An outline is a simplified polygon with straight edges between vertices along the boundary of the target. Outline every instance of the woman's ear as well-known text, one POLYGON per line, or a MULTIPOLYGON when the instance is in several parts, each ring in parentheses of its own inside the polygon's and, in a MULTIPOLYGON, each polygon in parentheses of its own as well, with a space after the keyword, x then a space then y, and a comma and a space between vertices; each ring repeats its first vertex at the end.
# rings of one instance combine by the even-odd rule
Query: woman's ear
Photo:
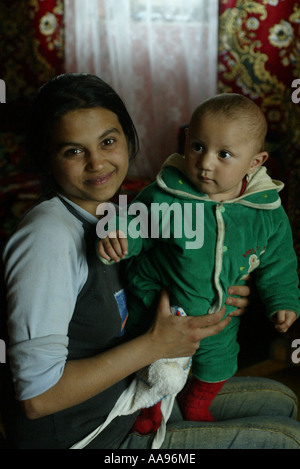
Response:
POLYGON ((188 134, 189 128, 190 127, 187 127, 184 129, 185 135, 186 139, 188 134))
POLYGON ((265 163, 269 157, 268 152, 264 151, 261 152, 256 154, 252 159, 248 173, 252 173, 265 163))

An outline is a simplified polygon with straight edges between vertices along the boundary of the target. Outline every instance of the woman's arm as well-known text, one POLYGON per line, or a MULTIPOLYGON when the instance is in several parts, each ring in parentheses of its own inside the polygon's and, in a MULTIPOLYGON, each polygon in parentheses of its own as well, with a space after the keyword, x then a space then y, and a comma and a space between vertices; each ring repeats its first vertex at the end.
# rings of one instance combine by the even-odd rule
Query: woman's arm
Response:
POLYGON ((203 338, 216 334, 223 330, 229 322, 230 318, 222 319, 225 312, 225 307, 217 314, 198 317, 176 317, 171 314, 168 295, 163 291, 158 308, 156 321, 151 329, 145 334, 108 351, 90 358, 71 361, 67 362, 63 373, 59 381, 47 391, 35 397, 25 400, 21 404, 26 416, 31 419, 39 418, 59 411, 78 404, 92 397, 110 387, 127 376, 161 358, 173 358, 183 356, 190 356, 194 354, 203 338))

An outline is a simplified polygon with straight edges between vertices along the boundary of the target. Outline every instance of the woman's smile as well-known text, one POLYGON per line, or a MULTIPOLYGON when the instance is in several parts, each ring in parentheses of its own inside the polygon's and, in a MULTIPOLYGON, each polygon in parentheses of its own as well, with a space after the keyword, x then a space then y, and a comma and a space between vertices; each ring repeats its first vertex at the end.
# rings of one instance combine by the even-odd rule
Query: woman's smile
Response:
POLYGON ((85 180, 85 184, 91 185, 94 186, 100 186, 108 182, 109 182, 115 171, 111 171, 111 172, 101 175, 92 177, 85 180))

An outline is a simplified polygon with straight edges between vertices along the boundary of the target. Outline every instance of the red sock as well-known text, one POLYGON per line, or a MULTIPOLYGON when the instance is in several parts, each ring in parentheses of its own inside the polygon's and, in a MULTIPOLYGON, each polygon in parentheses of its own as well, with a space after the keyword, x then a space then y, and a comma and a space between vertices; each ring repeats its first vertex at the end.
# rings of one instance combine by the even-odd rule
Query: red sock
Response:
POLYGON ((142 409, 134 424, 134 425, 131 431, 135 431, 141 434, 148 434, 157 430, 160 426, 162 419, 161 406, 161 402, 159 402, 153 406, 149 408, 142 409))
POLYGON ((178 399, 182 414, 185 420, 194 421, 214 421, 214 420, 209 410, 210 405, 227 380, 215 383, 209 383, 201 381, 196 378, 193 378, 191 383, 181 394, 178 399))

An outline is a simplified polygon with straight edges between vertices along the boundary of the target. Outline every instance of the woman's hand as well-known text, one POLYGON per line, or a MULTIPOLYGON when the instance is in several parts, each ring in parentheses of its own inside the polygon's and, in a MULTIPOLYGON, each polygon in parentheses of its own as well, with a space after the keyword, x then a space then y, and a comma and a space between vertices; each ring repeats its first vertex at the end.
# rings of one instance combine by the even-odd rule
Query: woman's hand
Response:
POLYGON ((224 319, 226 307, 224 306, 218 313, 196 317, 178 317, 173 315, 170 311, 170 304, 168 294, 163 290, 158 306, 156 321, 150 332, 154 340, 157 341, 157 351, 160 351, 160 345, 164 343, 166 355, 163 358, 172 358, 182 356, 189 356, 193 355, 200 345, 201 340, 206 337, 217 334, 227 326, 230 321, 230 316, 239 316, 243 315, 250 302, 249 298, 251 290, 247 284, 228 287, 228 292, 229 296, 226 301, 227 305, 235 306, 237 308, 224 319))
POLYGON ((249 297, 251 290, 249 286, 247 285, 243 285, 245 286, 239 285, 241 286, 232 286, 228 288, 228 294, 231 295, 236 295, 240 297, 236 297, 230 296, 226 299, 226 305, 236 306, 236 310, 232 311, 229 315, 230 316, 239 316, 243 315, 250 302, 249 297))
POLYGON ((190 316, 182 317, 175 316, 171 313, 170 308, 169 296, 166 291, 163 291, 158 305, 156 321, 149 332, 153 342, 153 346, 158 355, 156 359, 163 358, 172 358, 184 356, 190 356, 194 354, 199 347, 200 343, 203 338, 217 334, 227 326, 230 321, 230 316, 224 319, 225 307, 222 308, 218 313, 195 317, 190 316))

